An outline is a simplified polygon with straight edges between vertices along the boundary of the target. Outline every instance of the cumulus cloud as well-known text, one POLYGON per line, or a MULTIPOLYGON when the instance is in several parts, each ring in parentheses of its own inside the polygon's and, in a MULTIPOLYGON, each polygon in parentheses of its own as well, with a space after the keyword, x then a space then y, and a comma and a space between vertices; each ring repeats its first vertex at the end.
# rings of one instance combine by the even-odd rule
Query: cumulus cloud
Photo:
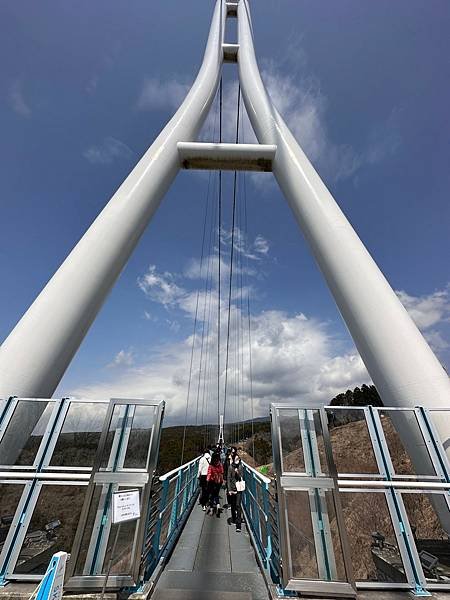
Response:
POLYGON ((435 291, 431 294, 419 296, 414 296, 402 290, 396 292, 399 298, 416 324, 423 333, 432 348, 437 352, 444 350, 449 347, 448 341, 444 338, 441 332, 432 328, 439 325, 450 322, 450 283, 444 289, 435 291))
POLYGON ((261 235, 257 235, 254 242, 254 248, 256 253, 262 255, 266 256, 268 254, 269 250, 269 243, 267 239, 266 239, 261 235))
POLYGON ((182 297, 186 296, 186 291, 174 282, 174 277, 170 272, 158 273, 155 265, 150 265, 147 271, 142 277, 138 278, 138 286, 150 299, 161 304, 166 307, 175 306, 182 297))
POLYGON ((384 123, 377 124, 374 128, 368 131, 366 145, 359 150, 346 143, 338 143, 333 140, 327 126, 327 116, 328 100, 323 91, 319 80, 313 76, 303 76, 281 73, 277 64, 269 62, 261 72, 271 98, 310 160, 326 178, 336 182, 350 178, 364 165, 375 165, 394 153, 398 148, 401 142, 400 134, 396 126, 397 112, 393 111, 384 123))
MULTIPOLYGON (((248 347, 231 353, 228 371, 227 418, 233 419, 237 398, 235 385, 238 377, 240 381, 239 400, 245 418, 250 418, 251 412, 250 390, 252 389, 255 416, 266 416, 271 402, 329 402, 338 392, 371 381, 360 358, 355 352, 336 356, 334 349, 334 340, 325 323, 298 314, 290 315, 282 311, 268 311, 251 317, 252 356, 252 371, 250 371, 248 347)), ((140 397, 167 401, 167 418, 172 422, 181 422, 184 415, 189 372, 189 363, 192 340, 191 336, 170 346, 160 348, 152 359, 118 374, 112 380, 79 387, 71 391, 72 396, 106 398, 114 396, 140 397)), ((192 423, 201 411, 211 410, 212 397, 216 403, 217 367, 215 361, 207 368, 203 362, 203 373, 198 387, 200 364, 200 339, 199 335, 195 345, 192 393, 190 399, 189 418, 192 423)), ((214 355, 217 342, 217 331, 213 326, 204 342, 204 357, 214 355)), ((225 361, 223 353, 220 376, 221 402, 223 406, 225 374, 225 361)), ((234 324, 231 333, 231 347, 235 348, 238 332, 234 324)), ((233 307, 235 318, 240 316, 239 309, 233 307)), ((215 419, 211 411, 210 421, 215 419)))
POLYGON ((17 79, 11 85, 9 89, 9 93, 8 97, 10 105, 15 112, 22 117, 28 118, 32 115, 32 111, 24 96, 23 87, 21 80, 17 79))
POLYGON ((144 80, 136 105, 139 110, 174 110, 181 104, 190 88, 190 84, 184 81, 173 78, 166 80, 162 80, 158 78, 148 78, 144 80))
MULTIPOLYGON (((219 374, 217 362, 218 325, 217 320, 217 281, 211 280, 212 294, 206 294, 203 275, 197 272, 195 278, 159 271, 154 264, 138 279, 138 286, 151 302, 161 306, 169 312, 166 322, 171 333, 178 333, 180 318, 192 320, 197 314, 197 327, 195 335, 183 336, 176 342, 153 349, 151 359, 142 359, 104 381, 70 390, 73 395, 89 397, 132 396, 167 401, 167 416, 170 422, 181 422, 184 417, 191 353, 194 348, 188 415, 190 421, 215 419, 211 406, 217 402, 216 389, 219 376, 222 407, 224 403, 225 378, 228 384, 226 417, 229 421, 235 418, 238 404, 245 418, 250 418, 253 397, 253 411, 256 416, 266 415, 270 402, 329 402, 338 392, 371 381, 357 351, 337 352, 336 341, 328 324, 302 313, 292 314, 278 310, 265 311, 250 317, 250 337, 247 315, 243 313, 237 290, 233 292, 230 314, 228 371, 226 367, 226 343, 228 328, 228 304, 223 302, 221 308, 221 361, 219 374), (249 343, 251 339, 252 368, 250 364, 249 343), (190 290, 196 278, 199 285, 190 290)), ((261 235, 256 237, 261 254, 265 256, 268 243, 261 235)), ((247 281, 243 293, 245 298, 251 284, 247 281)), ((124 361, 126 354, 122 351, 118 362, 124 361)))
MULTIPOLYGON (((252 369, 249 362, 247 321, 235 299, 231 305, 229 365, 228 369, 227 418, 233 420, 238 402, 244 418, 250 418, 252 396, 255 416, 266 416, 270 402, 326 403, 339 393, 371 381, 362 360, 354 348, 340 351, 342 340, 337 340, 328 323, 302 313, 292 314, 278 310, 263 311, 251 317, 251 345, 252 369)), ((128 367, 111 371, 110 379, 72 389, 71 395, 86 397, 107 398, 114 396, 134 396, 166 401, 168 422, 178 423, 183 421, 189 377, 189 366, 193 339, 191 335, 169 345, 163 345, 153 350, 151 358, 129 363, 126 350, 119 352, 114 361, 128 367)), ((208 296, 201 290, 199 297, 198 323, 194 347, 194 357, 188 415, 190 423, 198 420, 215 421, 212 405, 216 406, 217 372, 217 302, 213 299, 207 308, 208 296)), ((422 296, 413 296, 403 291, 397 293, 435 349, 448 347, 445 336, 435 328, 448 322, 450 317, 450 287, 444 289, 422 296)), ((188 290, 177 281, 184 276, 158 272, 153 265, 141 280, 140 287, 150 300, 178 313, 182 318, 194 319, 197 290, 188 290)), ((222 306, 222 356, 220 372, 221 406, 224 400, 225 366, 225 345, 227 326, 227 306, 222 306)), ((167 318, 168 330, 178 330, 179 318, 167 318)))
POLYGON ((134 361, 134 354, 132 349, 126 350, 121 349, 115 356, 112 362, 107 365, 108 368, 123 367, 128 367, 133 365, 134 361))
POLYGON ((131 160, 134 155, 133 151, 123 142, 113 137, 106 137, 100 144, 91 146, 83 152, 83 155, 90 163, 95 164, 107 165, 112 163, 117 160, 131 160))

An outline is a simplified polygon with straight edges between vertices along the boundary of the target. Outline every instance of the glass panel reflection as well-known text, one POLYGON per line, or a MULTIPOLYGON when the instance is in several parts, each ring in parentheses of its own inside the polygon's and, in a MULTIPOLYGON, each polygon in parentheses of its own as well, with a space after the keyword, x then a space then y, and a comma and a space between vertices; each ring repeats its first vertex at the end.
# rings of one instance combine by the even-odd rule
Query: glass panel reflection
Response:
POLYGON ((301 440, 300 425, 298 410, 292 409, 285 410, 283 409, 279 411, 279 421, 283 471, 288 472, 304 472, 305 468, 303 452, 301 440))
POLYGON ((348 492, 342 491, 340 495, 345 526, 347 530, 351 557, 355 580, 360 581, 406 582, 405 572, 384 493, 380 492, 348 492))
POLYGON ((54 402, 42 402, 34 400, 19 400, 3 437, 0 443, 0 450, 1 464, 10 466, 14 465, 19 466, 32 466, 39 448, 54 406, 54 402))
MULTIPOLYGON (((111 525, 112 492, 129 488, 124 486, 119 487, 115 484, 106 484, 104 485, 96 485, 89 508, 87 520, 84 530, 79 554, 75 570, 75 575, 97 575, 106 573, 114 543, 118 525, 111 525)), ((137 531, 139 520, 122 523, 112 559, 111 575, 130 575, 132 564, 132 552, 137 531)))
POLYGON ((421 476, 437 476, 427 449, 415 415, 413 411, 380 411, 380 418, 394 469, 395 474, 414 477, 421 476))
POLYGON ((8 534, 10 527, 24 488, 24 484, 11 484, 5 483, 0 485, 0 553, 3 548, 4 543, 8 534))
POLYGON ((141 469, 146 468, 150 448, 149 448, 155 413, 155 406, 141 406, 134 407, 134 415, 132 421, 132 428, 129 434, 127 449, 123 468, 141 469))
MULTIPOLYGON (((127 521, 120 524, 120 530, 118 531, 119 525, 116 524, 111 527, 102 569, 102 573, 106 573, 108 567, 117 533, 118 533, 117 541, 115 545, 111 566, 111 575, 130 575, 132 567, 132 553, 139 523, 139 519, 132 521, 127 521)), ((127 488, 120 486, 119 491, 127 488)), ((139 490, 141 500, 141 490, 139 490)))
POLYGON ((285 499, 287 507, 288 527, 290 549, 292 565, 292 577, 302 579, 318 579, 319 577, 310 507, 309 496, 309 492, 299 490, 291 491, 289 490, 285 492, 285 499))
POLYGON ((328 519, 329 529, 331 536, 333 553, 329 558, 331 565, 331 576, 333 580, 347 581, 341 540, 337 519, 332 491, 325 491, 324 493, 326 505, 326 518, 328 519))
POLYGON ((100 468, 108 470, 116 470, 118 466, 116 455, 118 447, 123 446, 124 437, 123 432, 126 425, 124 420, 130 420, 129 414, 130 406, 116 404, 114 407, 102 455, 100 468))
POLYGON ((51 558, 54 553, 61 551, 70 553, 78 524, 87 486, 51 485, 44 485, 41 490, 16 564, 15 573, 25 574, 44 574, 51 558))
POLYGON ((329 469, 325 449, 325 447, 319 410, 307 410, 303 411, 300 411, 301 416, 301 426, 303 427, 310 450, 312 463, 307 471, 311 475, 316 476, 325 475, 329 475, 329 469))
POLYGON ((70 405, 67 413, 50 462, 50 466, 79 467, 92 467, 94 462, 101 433, 108 407, 108 403, 85 403, 73 401, 70 405))
POLYGON ((450 463, 450 439, 449 435, 450 427, 450 410, 445 411, 443 410, 431 410, 429 413, 432 421, 436 430, 438 438, 442 444, 448 460, 450 463))
POLYGON ((434 582, 445 582, 450 583, 450 543, 448 531, 450 527, 450 514, 446 500, 443 494, 423 493, 402 493, 404 504, 413 533, 423 570, 427 580, 434 582))
POLYGON ((1 423, 3 412, 6 406, 7 402, 7 400, 0 398, 0 423, 1 423))
POLYGON ((80 548, 75 569, 75 575, 91 574, 90 566, 86 565, 89 549, 95 542, 103 513, 99 511, 101 499, 101 506, 104 506, 105 497, 112 486, 105 485, 95 485, 89 508, 88 514, 84 526, 80 548))
POLYGON ((327 408, 328 425, 330 434, 330 438, 334 460, 338 474, 377 474, 379 473, 363 409, 333 409, 327 408))

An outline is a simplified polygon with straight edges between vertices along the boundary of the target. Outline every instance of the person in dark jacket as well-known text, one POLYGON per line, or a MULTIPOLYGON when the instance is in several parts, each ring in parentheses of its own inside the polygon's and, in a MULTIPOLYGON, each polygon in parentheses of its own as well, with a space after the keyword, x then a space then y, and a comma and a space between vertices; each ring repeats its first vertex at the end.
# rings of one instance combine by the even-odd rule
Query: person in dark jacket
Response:
POLYGON ((240 458, 237 453, 234 456, 232 461, 228 468, 227 477, 227 486, 231 509, 231 522, 236 525, 236 532, 241 532, 241 523, 242 519, 241 508, 241 500, 242 492, 237 490, 236 482, 243 480, 243 474, 242 463, 240 458))
POLYGON ((228 492, 227 481, 227 477, 229 465, 232 463, 231 449, 227 449, 226 454, 226 456, 223 464, 224 470, 224 483, 226 490, 226 499, 227 501, 223 508, 228 508, 230 505, 230 500, 228 492))
POLYGON ((219 498, 220 489, 223 483, 223 466, 220 459, 220 453, 214 452, 211 458, 210 464, 208 468, 207 479, 208 485, 209 505, 208 514, 212 513, 212 514, 216 513, 219 518, 220 514, 220 496, 219 498))

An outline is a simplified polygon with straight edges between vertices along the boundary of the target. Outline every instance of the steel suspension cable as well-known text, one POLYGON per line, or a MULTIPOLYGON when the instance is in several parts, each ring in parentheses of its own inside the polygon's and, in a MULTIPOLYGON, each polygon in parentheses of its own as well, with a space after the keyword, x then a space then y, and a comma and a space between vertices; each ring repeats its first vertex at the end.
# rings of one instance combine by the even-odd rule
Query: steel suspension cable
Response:
MULTIPOLYGON (((233 267, 234 249, 235 225, 236 200, 237 182, 237 171, 234 171, 233 188, 232 222, 231 235, 230 271, 229 282, 228 305, 227 339, 226 346, 225 386, 224 387, 224 407, 223 411, 224 419, 225 421, 226 411, 227 394, 228 374, 229 350, 230 327, 230 323, 232 288, 233 267)), ((237 117, 236 122, 236 144, 238 143, 239 135, 240 97, 240 84, 238 88, 237 117)))
MULTIPOLYGON (((218 429, 220 426, 220 345, 221 323, 221 228, 222 196, 222 171, 219 169, 219 182, 218 205, 218 293, 217 336, 217 419, 218 429)), ((219 91, 219 143, 222 143, 222 106, 223 84, 223 79, 221 76, 219 91)))
MULTIPOLYGON (((194 321, 193 336, 191 349, 189 373, 188 386, 186 402, 181 454, 180 465, 184 464, 184 459, 186 436, 188 415, 189 407, 190 393, 192 378, 193 362, 194 356, 199 304, 200 289, 197 289, 196 304, 194 321)), ((212 172, 209 173, 205 207, 205 214, 204 218, 201 248, 200 269, 200 274, 202 273, 205 245, 207 220, 208 214, 208 209, 210 194, 211 180, 212 172)), ((214 122, 214 128, 212 135, 214 138, 215 130, 215 120, 214 122)))
MULTIPOLYGON (((184 464, 184 456, 186 435, 189 404, 192 376, 193 362, 195 346, 199 301, 200 290, 198 288, 196 302, 193 337, 192 341, 190 361, 189 376, 186 403, 184 424, 180 465, 184 464)), ((204 245, 206 233, 206 227, 209 198, 210 182, 211 178, 208 179, 208 187, 205 208, 205 215, 203 229, 200 265, 200 274, 202 269, 204 254, 204 245)))
MULTIPOLYGON (((212 259, 212 250, 211 246, 215 221, 215 210, 216 206, 214 202, 210 229, 209 230, 208 255, 205 283, 205 294, 202 321, 202 328, 201 345, 199 369, 196 403, 196 415, 195 422, 198 426, 199 403, 201 378, 202 374, 203 359, 205 332, 205 326, 206 308, 208 296, 208 286, 209 276, 212 259)), ((214 142, 216 135, 217 109, 217 102, 216 105, 216 110, 214 116, 214 121, 212 139, 214 142)), ((209 176, 208 185, 208 193, 211 179, 209 176)), ((200 268, 200 279, 202 274, 200 268)), ((213 172, 210 171, 210 177, 213 172)), ((214 176, 215 178, 215 171, 214 176)))
MULTIPOLYGON (((252 449, 252 456, 256 464, 254 430, 254 407, 252 371, 252 347, 251 324, 250 296, 251 292, 250 286, 247 280, 247 316, 248 338, 249 360, 249 372, 250 394, 251 429, 252 449)), ((244 211, 244 232, 248 237, 248 222, 247 199, 247 191, 246 172, 243 173, 244 211)), ((245 121, 242 117, 242 135, 243 143, 245 143, 245 121)), ((248 258, 246 261, 246 266, 248 263, 248 258)))

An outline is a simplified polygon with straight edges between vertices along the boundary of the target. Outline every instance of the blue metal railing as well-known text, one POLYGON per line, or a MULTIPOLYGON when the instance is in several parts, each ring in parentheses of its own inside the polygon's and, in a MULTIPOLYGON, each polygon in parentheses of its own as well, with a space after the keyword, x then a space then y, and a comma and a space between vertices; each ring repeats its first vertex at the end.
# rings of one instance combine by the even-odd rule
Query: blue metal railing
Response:
POLYGON ((178 538, 183 526, 198 495, 199 488, 197 476, 200 457, 197 458, 157 478, 154 483, 150 511, 142 558, 142 566, 143 582, 148 581, 157 567, 171 551, 178 538))
POLYGON ((242 498, 242 505, 251 536, 262 566, 270 582, 278 583, 280 576, 279 546, 278 537, 278 524, 275 494, 271 479, 263 475, 243 461, 243 475, 246 485, 242 498))

